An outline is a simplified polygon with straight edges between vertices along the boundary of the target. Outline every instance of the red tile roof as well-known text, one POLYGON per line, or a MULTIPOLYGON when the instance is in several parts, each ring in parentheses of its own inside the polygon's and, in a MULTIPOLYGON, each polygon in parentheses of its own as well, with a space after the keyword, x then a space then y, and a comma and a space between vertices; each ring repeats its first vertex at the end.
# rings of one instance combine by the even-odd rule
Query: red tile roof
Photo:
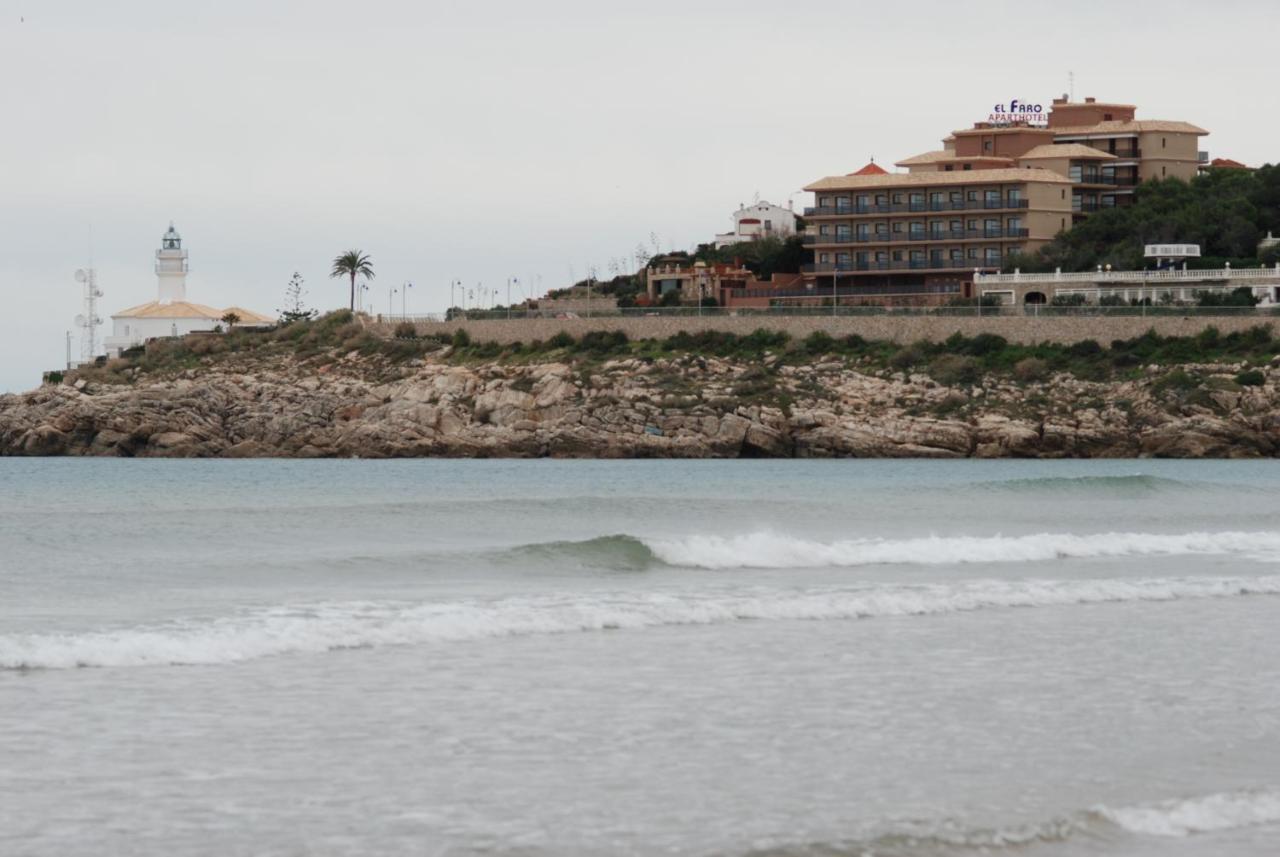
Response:
POLYGON ((1251 169, 1246 165, 1233 159, 1221 158, 1215 158, 1210 162, 1210 166, 1217 168, 1240 169, 1251 169))
POLYGON ((862 168, 855 172, 848 175, 856 176, 877 175, 888 175, 887 171, 880 167, 872 161, 862 168))

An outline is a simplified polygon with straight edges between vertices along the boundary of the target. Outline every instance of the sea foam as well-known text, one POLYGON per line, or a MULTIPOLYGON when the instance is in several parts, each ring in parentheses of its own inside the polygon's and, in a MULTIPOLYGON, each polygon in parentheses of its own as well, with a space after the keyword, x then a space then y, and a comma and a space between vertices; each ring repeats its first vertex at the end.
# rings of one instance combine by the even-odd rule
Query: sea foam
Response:
POLYGON ((1280 561, 1280 532, 1204 532, 1171 534, 1118 532, 1094 534, 1046 533, 1016 536, 941 536, 900 539, 864 538, 830 542, 815 541, 772 532, 758 532, 739 536, 694 535, 679 538, 642 540, 657 560, 669 565, 714 569, 737 568, 797 568, 899 564, 930 565, 964 563, 1038 562, 1058 559, 1079 558, 1236 554, 1269 561, 1280 561))
POLYGON ((0 669, 47 669, 236 663, 269 656, 345 649, 442 643, 497 637, 777 620, 833 620, 912 615, 921 616, 988 609, 1049 607, 1106 603, 1280 595, 1280 575, 1273 576, 1071 580, 974 580, 949 584, 892 585, 872 584, 840 588, 707 590, 695 592, 590 594, 444 602, 347 602, 289 606, 244 612, 220 618, 71 633, 12 634, 0 636, 0 669))

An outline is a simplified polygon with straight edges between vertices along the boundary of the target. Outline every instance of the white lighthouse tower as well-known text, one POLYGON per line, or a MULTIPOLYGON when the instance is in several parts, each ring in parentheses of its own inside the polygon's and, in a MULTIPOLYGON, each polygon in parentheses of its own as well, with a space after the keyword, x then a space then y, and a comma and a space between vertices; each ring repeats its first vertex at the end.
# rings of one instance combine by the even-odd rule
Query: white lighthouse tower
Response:
POLYGON ((182 248, 182 240, 171 221, 167 231, 162 238, 162 248, 156 251, 155 273, 158 279, 158 301, 162 304, 186 301, 186 278, 188 271, 187 251, 182 248))

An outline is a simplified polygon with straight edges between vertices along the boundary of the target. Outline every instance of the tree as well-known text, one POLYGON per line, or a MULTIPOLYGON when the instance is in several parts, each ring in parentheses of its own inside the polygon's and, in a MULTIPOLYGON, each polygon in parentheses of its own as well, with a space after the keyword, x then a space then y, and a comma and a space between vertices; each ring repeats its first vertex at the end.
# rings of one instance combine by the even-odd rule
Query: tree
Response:
POLYGON ((239 315, 233 311, 229 311, 221 317, 221 321, 227 325, 228 332, 230 332, 241 319, 239 315))
POLYGON ((372 266, 372 261, 370 257, 359 250, 350 250, 335 258, 330 276, 331 278, 350 277, 350 310, 354 312, 355 290, 355 280, 358 275, 372 280, 375 276, 372 266))
POLYGON ((285 309, 278 310, 280 323, 284 325, 299 321, 309 321, 318 314, 317 310, 306 308, 304 300, 306 293, 304 286, 304 280, 298 272, 295 271, 286 288, 285 297, 285 309))

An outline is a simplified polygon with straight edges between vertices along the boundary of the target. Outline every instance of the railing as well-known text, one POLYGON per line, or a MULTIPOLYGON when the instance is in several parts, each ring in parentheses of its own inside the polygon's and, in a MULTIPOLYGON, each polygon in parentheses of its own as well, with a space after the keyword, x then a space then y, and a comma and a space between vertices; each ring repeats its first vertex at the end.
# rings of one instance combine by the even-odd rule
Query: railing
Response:
POLYGON ((904 203, 808 207, 803 210, 806 217, 847 216, 874 214, 908 213, 1009 209, 1024 209, 1029 207, 1029 200, 1017 198, 1011 199, 1003 198, 999 200, 947 201, 920 203, 904 203))
POLYGON ((1029 228, 994 228, 990 229, 927 231, 923 232, 891 233, 816 235, 803 235, 802 242, 807 245, 842 244, 860 244, 864 243, 883 244, 907 241, 947 241, 985 239, 1016 239, 1029 237, 1029 228))
MULTIPOLYGON (((969 306, 894 306, 886 304, 842 304, 832 307, 829 289, 825 295, 819 289, 802 297, 777 297, 781 301, 792 301, 796 303, 765 307, 678 307, 610 308, 571 318, 586 319, 673 317, 813 316, 905 316, 1018 317, 1029 316, 1052 317, 1158 316, 1197 317, 1233 316, 1238 317, 1280 317, 1280 309, 1273 307, 1218 307, 1172 306, 1119 307, 1091 305, 1064 307, 1045 304, 1031 305, 969 306), (802 305, 798 301, 824 299, 826 306, 802 305)), ((841 290, 837 296, 841 302, 875 297, 927 297, 922 293, 897 292, 882 294, 841 290)), ((470 311, 466 321, 507 321, 506 311, 470 311)), ((532 311, 512 317, 512 321, 565 318, 532 311)))
POLYGON ((816 274, 827 274, 885 271, 939 270, 968 271, 975 269, 973 262, 978 261, 978 267, 997 268, 1003 263, 999 260, 988 260, 984 263, 977 260, 917 260, 818 263, 801 266, 803 273, 816 274))
POLYGON ((1107 271, 1060 273, 1019 273, 975 274, 975 282, 984 285, 1022 284, 1085 283, 1115 283, 1122 282, 1145 283, 1186 283, 1237 280, 1251 281, 1272 280, 1280 282, 1280 262, 1273 268, 1178 269, 1142 271, 1107 271))

